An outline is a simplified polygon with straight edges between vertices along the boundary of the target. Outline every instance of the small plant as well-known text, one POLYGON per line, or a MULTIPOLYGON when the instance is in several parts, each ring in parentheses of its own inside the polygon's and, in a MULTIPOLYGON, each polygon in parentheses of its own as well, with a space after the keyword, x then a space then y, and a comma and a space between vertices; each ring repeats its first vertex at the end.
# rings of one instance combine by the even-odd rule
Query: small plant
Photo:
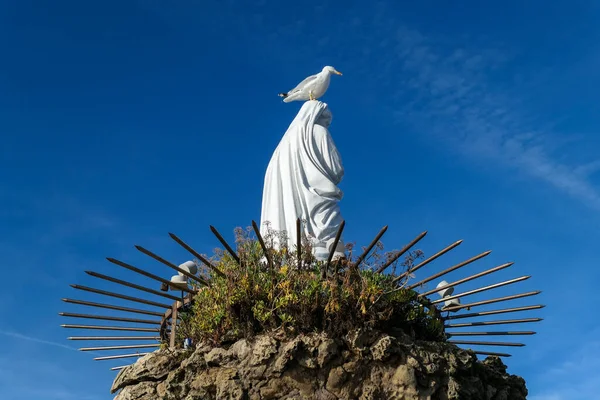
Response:
MULTIPOLYGON (((224 275, 207 270, 202 273, 211 286, 198 287, 191 309, 180 312, 181 321, 176 332, 179 339, 190 338, 195 342, 206 341, 218 345, 263 333, 268 333, 282 337, 317 331, 322 331, 338 336, 359 328, 387 331, 400 330, 422 340, 444 340, 443 324, 436 308, 414 291, 405 287, 410 275, 398 282, 394 282, 394 275, 381 274, 374 272, 382 261, 387 261, 397 253, 381 254, 383 247, 379 242, 373 253, 358 266, 352 261, 353 245, 347 245, 348 258, 332 262, 328 269, 326 263, 312 258, 311 238, 303 237, 299 261, 297 249, 289 249, 284 246, 277 250, 272 247, 275 243, 288 243, 283 234, 270 231, 264 240, 268 247, 270 264, 258 241, 252 235, 252 228, 245 230, 237 228, 235 232, 239 264, 229 253, 216 249, 212 262, 224 275)), ((400 266, 407 272, 413 265, 414 261, 423 257, 423 253, 418 250, 407 254, 402 262, 398 260, 389 266, 394 271, 400 266)))

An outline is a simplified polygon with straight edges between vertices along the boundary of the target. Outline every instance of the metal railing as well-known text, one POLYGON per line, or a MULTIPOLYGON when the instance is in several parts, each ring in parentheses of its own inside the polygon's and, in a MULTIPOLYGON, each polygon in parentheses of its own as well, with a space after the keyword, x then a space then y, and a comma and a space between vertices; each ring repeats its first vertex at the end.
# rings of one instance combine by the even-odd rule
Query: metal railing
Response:
MULTIPOLYGON (((86 330, 117 331, 122 333, 118 336, 72 336, 67 339, 77 341, 111 341, 128 343, 120 345, 85 347, 78 350, 90 352, 145 349, 137 352, 95 357, 94 360, 111 360, 140 357, 149 354, 147 350, 166 346, 173 348, 181 347, 184 343, 177 343, 178 316, 184 307, 188 307, 192 302, 198 290, 190 286, 176 286, 170 281, 158 275, 116 259, 108 257, 110 263, 150 279, 160 284, 160 290, 92 271, 85 271, 90 277, 144 293, 143 297, 136 297, 120 293, 74 284, 72 288, 97 295, 118 299, 128 302, 125 306, 65 298, 64 302, 75 305, 139 315, 144 318, 132 318, 128 316, 85 314, 66 312, 58 313, 63 317, 117 322, 117 325, 95 325, 63 324, 65 328, 86 330), (148 308, 129 307, 130 303, 142 304, 148 308), (181 292, 180 296, 169 293, 169 289, 176 289, 181 292), (139 336, 146 332, 148 336, 139 336), (123 336, 126 331, 130 336, 123 336)), ((481 319, 493 315, 542 309, 544 305, 532 305, 463 314, 459 312, 466 309, 538 295, 541 291, 533 291, 501 297, 487 299, 461 305, 458 300, 471 295, 507 286, 529 279, 530 275, 513 279, 477 288, 457 294, 451 294, 430 303, 441 306, 438 312, 447 314, 442 317, 447 338, 459 337, 533 335, 534 331, 483 331, 463 332, 461 328, 472 327, 539 322, 541 318, 486 320, 481 319), (454 319, 480 319, 463 323, 455 323, 454 319)), ((408 286, 407 281, 414 273, 460 245, 463 240, 459 240, 442 249, 394 278, 397 285, 418 291, 421 298, 455 288, 460 285, 511 267, 513 263, 505 263, 495 267, 425 291, 425 284, 464 267, 489 255, 492 251, 486 251, 425 278, 408 286)), ((135 245, 137 250, 184 276, 199 286, 209 286, 207 279, 180 268, 175 264, 141 246, 135 245)), ((420 234, 376 269, 375 273, 382 273, 426 236, 426 231, 420 234)), ((216 274, 225 276, 217 267, 177 236, 169 232, 170 237, 184 249, 216 274)), ((489 346, 520 347, 524 343, 459 340, 448 340, 448 342, 467 347, 489 346)), ((387 230, 387 225, 375 237, 353 264, 357 267, 368 260, 368 255, 387 230)), ((239 256, 212 225, 211 231, 237 263, 241 262, 239 256)), ((268 250, 254 220, 252 225, 270 268, 272 264, 268 250)), ((344 221, 338 231, 323 273, 324 277, 345 225, 344 221)), ((477 350, 476 354, 509 357, 511 354, 477 350)), ((118 366, 110 369, 119 370, 127 366, 118 366)), ((301 245, 297 249, 300 257, 301 245)))

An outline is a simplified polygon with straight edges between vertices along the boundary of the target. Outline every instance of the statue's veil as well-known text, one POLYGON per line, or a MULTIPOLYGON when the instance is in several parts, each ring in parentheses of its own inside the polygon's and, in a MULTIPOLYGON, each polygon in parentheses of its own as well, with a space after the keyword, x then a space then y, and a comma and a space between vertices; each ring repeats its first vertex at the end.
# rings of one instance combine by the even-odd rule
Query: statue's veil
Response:
MULTIPOLYGON (((305 221, 304 230, 319 242, 317 258, 322 258, 329 251, 328 246, 332 241, 341 222, 341 216, 338 204, 344 193, 337 187, 343 176, 344 172, 340 156, 327 129, 332 121, 332 114, 327 104, 319 101, 307 101, 303 105, 285 133, 273 155, 267 169, 264 188, 261 221, 270 223, 273 230, 287 232, 290 244, 295 244, 296 236, 295 224, 298 217, 305 221)), ((261 225, 261 233, 265 234, 265 227, 261 225)))

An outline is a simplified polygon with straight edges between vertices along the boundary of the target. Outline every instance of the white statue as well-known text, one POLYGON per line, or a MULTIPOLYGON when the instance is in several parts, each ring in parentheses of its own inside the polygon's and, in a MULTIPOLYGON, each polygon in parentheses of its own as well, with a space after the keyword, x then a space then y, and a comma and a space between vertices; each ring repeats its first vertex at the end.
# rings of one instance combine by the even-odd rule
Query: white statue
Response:
MULTIPOLYGON (((332 116, 327 104, 315 100, 304 103, 274 152, 267 169, 264 185, 261 220, 261 233, 263 237, 268 233, 265 222, 269 222, 269 228, 275 231, 286 231, 288 238, 288 247, 293 249, 297 242, 296 231, 296 219, 304 220, 303 229, 308 236, 313 238, 314 255, 319 260, 326 260, 342 220, 338 202, 342 199, 343 193, 338 187, 344 173, 340 155, 328 130, 332 116)), ((344 256, 344 244, 340 239, 333 258, 338 258, 344 256)))

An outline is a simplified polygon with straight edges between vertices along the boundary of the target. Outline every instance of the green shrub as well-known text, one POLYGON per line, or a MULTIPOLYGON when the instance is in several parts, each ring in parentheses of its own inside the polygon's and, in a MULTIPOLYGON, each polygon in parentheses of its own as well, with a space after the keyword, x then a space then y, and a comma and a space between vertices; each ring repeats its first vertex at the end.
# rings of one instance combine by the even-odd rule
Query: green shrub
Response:
MULTIPOLYGON (((177 334, 179 340, 188 337, 195 341, 208 341, 214 344, 222 344, 261 333, 269 333, 282 337, 322 330, 338 337, 354 329, 376 329, 389 332, 399 329, 420 340, 444 340, 443 324, 437 310, 424 298, 417 298, 417 292, 405 288, 406 280, 400 285, 393 282, 394 274, 378 274, 368 265, 384 261, 395 253, 381 254, 382 244, 378 244, 373 254, 358 267, 352 263, 352 245, 347 246, 349 258, 332 263, 324 279, 323 274, 326 262, 317 262, 311 255, 310 240, 303 238, 301 263, 298 263, 297 249, 273 250, 271 246, 274 241, 284 239, 278 234, 272 232, 265 238, 273 265, 266 263, 260 243, 251 235, 252 229, 244 231, 239 228, 236 232, 237 252, 241 262, 237 263, 231 255, 218 249, 212 260, 217 269, 222 272, 224 277, 207 268, 202 274, 210 283, 210 287, 199 287, 191 309, 182 312, 177 334)), ((398 263, 405 270, 411 267, 415 260, 422 257, 423 253, 417 250, 408 253, 403 262, 391 264, 390 269, 395 272, 398 263)))

